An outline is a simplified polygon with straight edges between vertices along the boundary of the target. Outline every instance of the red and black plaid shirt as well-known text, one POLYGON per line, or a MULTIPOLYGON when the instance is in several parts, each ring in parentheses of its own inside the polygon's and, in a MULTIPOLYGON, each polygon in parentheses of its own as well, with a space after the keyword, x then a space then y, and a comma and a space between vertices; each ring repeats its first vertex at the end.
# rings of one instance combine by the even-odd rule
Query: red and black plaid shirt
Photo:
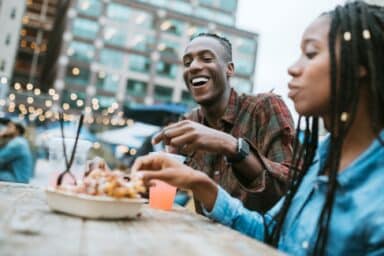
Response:
MULTIPOLYGON (((235 175, 230 164, 226 162, 225 157, 219 154, 202 151, 196 151, 193 156, 187 159, 187 164, 193 168, 204 172, 208 175, 233 196, 238 198, 243 201, 244 205, 249 209, 263 212, 271 208, 285 192, 287 187, 288 174, 292 153, 292 147, 294 136, 294 129, 292 117, 287 107, 280 97, 272 93, 265 93, 254 96, 246 95, 239 95, 232 88, 228 106, 220 121, 218 130, 228 133, 237 138, 241 137, 247 140, 251 147, 251 151, 257 156, 263 156, 265 169, 262 175, 253 181, 243 180, 235 175)), ((200 108, 196 108, 184 118, 209 126, 204 117, 200 108)), ((196 204, 197 211, 201 213, 200 204, 196 204)))

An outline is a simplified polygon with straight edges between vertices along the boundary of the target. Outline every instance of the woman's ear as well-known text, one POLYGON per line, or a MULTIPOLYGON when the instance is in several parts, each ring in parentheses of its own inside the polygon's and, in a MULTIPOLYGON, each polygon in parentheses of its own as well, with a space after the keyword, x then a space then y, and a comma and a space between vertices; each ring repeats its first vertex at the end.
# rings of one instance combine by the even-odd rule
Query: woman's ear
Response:
POLYGON ((226 73, 228 77, 232 77, 233 76, 235 71, 234 64, 233 62, 228 62, 227 66, 227 70, 226 73))
POLYGON ((358 73, 359 71, 359 78, 365 78, 367 75, 367 70, 365 66, 360 65, 359 68, 358 73))

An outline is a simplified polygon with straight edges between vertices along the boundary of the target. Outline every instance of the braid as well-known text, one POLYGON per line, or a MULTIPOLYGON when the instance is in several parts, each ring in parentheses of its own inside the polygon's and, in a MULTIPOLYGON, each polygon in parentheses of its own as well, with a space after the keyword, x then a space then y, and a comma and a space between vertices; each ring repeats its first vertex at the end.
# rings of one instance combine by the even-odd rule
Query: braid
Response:
POLYGON ((191 41, 199 37, 208 37, 213 38, 219 41, 220 44, 224 47, 225 51, 225 60, 228 62, 232 62, 232 45, 230 41, 227 38, 214 33, 199 33, 191 38, 191 41))
POLYGON ((290 184, 287 192, 285 196, 284 202, 281 210, 277 217, 276 221, 277 223, 270 233, 268 227, 264 228, 265 234, 265 241, 277 248, 285 218, 291 204, 293 198, 300 185, 302 180, 306 173, 312 163, 317 148, 318 140, 318 118, 313 118, 305 117, 305 125, 304 138, 301 146, 300 143, 299 137, 300 130, 302 117, 299 117, 298 124, 296 128, 296 139, 294 145, 292 162, 290 170, 290 184))

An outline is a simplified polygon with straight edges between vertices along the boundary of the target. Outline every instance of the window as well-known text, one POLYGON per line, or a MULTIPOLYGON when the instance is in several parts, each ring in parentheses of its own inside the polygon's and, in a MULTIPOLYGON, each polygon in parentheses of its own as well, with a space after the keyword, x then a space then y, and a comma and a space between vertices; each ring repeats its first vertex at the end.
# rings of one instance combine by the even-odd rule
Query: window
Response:
POLYGON ((183 34, 185 30, 186 26, 185 22, 183 22, 179 20, 174 19, 170 19, 165 21, 160 25, 161 30, 168 33, 174 34, 179 36, 183 34))
POLYGON ((104 30, 104 38, 106 43, 110 43, 109 44, 118 46, 123 47, 125 46, 127 32, 126 31, 122 31, 114 27, 106 27, 104 30))
POLYGON ((114 97, 102 96, 97 96, 96 98, 98 99, 99 105, 101 109, 104 109, 110 107, 115 101, 116 103, 116 99, 114 97))
POLYGON ((8 33, 5 38, 5 45, 9 45, 11 40, 11 35, 8 33))
POLYGON ((17 8, 13 7, 10 14, 10 18, 13 19, 16 17, 16 9, 17 8))
POLYGON ((67 68, 66 77, 65 79, 66 83, 84 86, 86 86, 89 84, 89 80, 90 72, 89 68, 87 68, 81 67, 83 68, 76 67, 72 65, 69 65, 67 68))
POLYGON ((216 4, 213 4, 217 1, 213 0, 199 0, 199 3, 202 4, 210 6, 214 6, 216 4))
POLYGON ((161 56, 164 56, 170 58, 179 59, 178 53, 178 49, 180 49, 180 45, 174 41, 168 40, 163 39, 158 46, 158 50, 160 51, 161 56))
POLYGON ((0 65, 0 71, 5 71, 6 64, 5 60, 1 60, 0 65))
POLYGON ((128 6, 120 4, 114 3, 110 3, 107 8, 107 16, 110 20, 114 20, 120 22, 125 22, 129 21, 131 14, 131 10, 128 6))
POLYGON ((140 72, 144 73, 148 73, 150 69, 150 61, 148 57, 140 55, 131 54, 130 56, 129 54, 129 69, 132 71, 140 72))
POLYGON ((168 8, 176 11, 179 12, 190 15, 192 12, 192 8, 191 3, 178 0, 174 0, 168 4, 168 8))
POLYGON ((102 89, 106 91, 112 92, 116 92, 118 88, 119 82, 119 76, 117 75, 113 75, 109 74, 105 75, 100 75, 100 72, 98 76, 97 75, 97 80, 96 85, 97 87, 102 89))
POLYGON ((147 84, 146 82, 130 79, 129 79, 127 83, 127 94, 132 96, 137 97, 143 98, 146 96, 147 92, 147 84))
POLYGON ((97 37, 98 29, 98 24, 94 21, 89 20, 80 18, 76 18, 73 23, 73 33, 76 37, 77 36, 89 39, 94 39, 97 37))
POLYGON ((253 55, 241 55, 241 57, 237 56, 234 61, 236 64, 236 73, 244 75, 251 75, 253 72, 253 55))
POLYGON ((189 92, 187 91, 182 91, 182 95, 181 99, 182 103, 186 104, 187 106, 191 108, 196 106, 197 105, 196 103, 189 92))
POLYGON ((177 75, 178 71, 178 65, 169 63, 161 61, 157 63, 156 68, 156 73, 161 76, 164 76, 171 79, 175 79, 177 75))
POLYGON ((235 11, 237 4, 237 0, 219 0, 219 8, 228 12, 229 12, 233 13, 235 11))
POLYGON ((155 88, 154 92, 154 96, 155 100, 159 101, 160 102, 171 102, 172 98, 172 94, 173 92, 172 88, 167 87, 159 85, 156 85, 155 88))
POLYGON ((101 63, 106 66, 109 67, 117 69, 121 69, 124 63, 123 56, 124 56, 123 53, 122 53, 118 51, 107 49, 102 49, 100 53, 100 63, 101 63))
POLYGON ((102 4, 101 0, 79 0, 77 6, 77 11, 78 9, 79 13, 84 14, 90 16, 97 17, 101 15, 102 8, 102 4))
POLYGON ((95 51, 94 46, 86 43, 76 41, 72 41, 69 46, 67 53, 70 59, 72 60, 85 62, 90 63, 93 59, 94 53, 95 51))
POLYGON ((251 93, 252 88, 252 84, 251 84, 250 80, 240 78, 236 77, 232 77, 234 78, 231 78, 231 85, 240 93, 251 93))
POLYGON ((134 9, 131 9, 132 13, 131 18, 132 16, 132 20, 131 21, 133 22, 142 29, 146 29, 150 30, 154 28, 154 20, 152 14, 142 11, 134 9))
POLYGON ((251 54, 251 55, 255 54, 255 49, 256 43, 255 45, 255 40, 250 39, 246 38, 239 38, 236 40, 237 50, 240 52, 244 54, 251 54))
POLYGON ((206 19, 209 17, 215 17, 215 20, 220 23, 223 24, 227 25, 232 26, 235 24, 235 21, 233 16, 229 14, 225 14, 218 11, 216 11, 201 7, 198 7, 196 11, 196 16, 199 17, 206 19))
POLYGON ((136 34, 128 39, 128 43, 129 47, 136 50, 145 52, 148 51, 152 50, 154 43, 154 37, 150 35, 136 34))

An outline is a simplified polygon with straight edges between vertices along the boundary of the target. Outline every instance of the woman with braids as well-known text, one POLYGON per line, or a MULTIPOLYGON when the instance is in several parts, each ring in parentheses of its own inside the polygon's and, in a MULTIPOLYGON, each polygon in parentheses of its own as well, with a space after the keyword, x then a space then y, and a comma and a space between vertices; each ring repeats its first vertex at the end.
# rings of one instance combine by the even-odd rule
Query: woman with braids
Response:
POLYGON ((296 110, 305 119, 306 127, 303 145, 295 147, 290 187, 286 195, 270 211, 263 215, 245 209, 240 202, 230 196, 206 176, 163 156, 150 156, 139 159, 134 166, 134 170, 141 170, 145 181, 150 185, 152 179, 160 179, 179 187, 192 189, 196 198, 200 200, 207 216, 257 239, 262 240, 289 254, 296 255, 384 255, 384 116, 383 112, 384 106, 384 9, 364 2, 349 3, 319 17, 304 32, 301 45, 302 54, 295 64, 288 69, 292 79, 289 84, 289 96, 294 102, 296 110), (318 118, 323 118, 326 127, 331 134, 317 147, 318 133, 318 118))

